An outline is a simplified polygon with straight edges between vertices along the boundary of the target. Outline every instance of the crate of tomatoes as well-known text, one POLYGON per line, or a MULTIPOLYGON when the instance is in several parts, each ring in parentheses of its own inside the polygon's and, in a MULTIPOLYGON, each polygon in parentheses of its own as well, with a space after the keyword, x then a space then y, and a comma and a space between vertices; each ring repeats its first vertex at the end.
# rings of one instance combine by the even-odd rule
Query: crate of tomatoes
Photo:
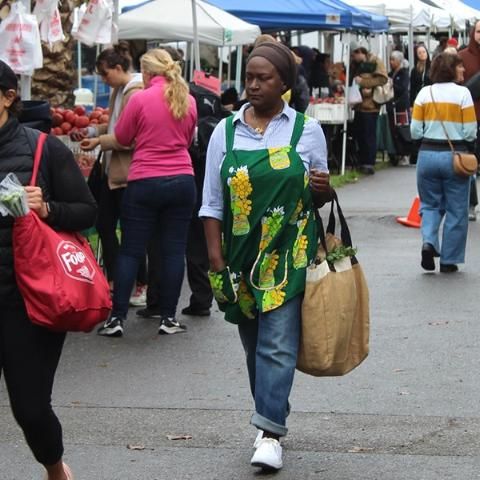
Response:
POLYGON ((108 123, 109 119, 109 112, 108 108, 97 107, 89 114, 83 106, 77 106, 73 109, 51 108, 52 120, 52 126, 51 133, 59 138, 72 152, 76 161, 85 177, 88 177, 99 152, 99 148, 89 151, 82 151, 79 142, 75 142, 71 140, 71 135, 77 130, 108 123))

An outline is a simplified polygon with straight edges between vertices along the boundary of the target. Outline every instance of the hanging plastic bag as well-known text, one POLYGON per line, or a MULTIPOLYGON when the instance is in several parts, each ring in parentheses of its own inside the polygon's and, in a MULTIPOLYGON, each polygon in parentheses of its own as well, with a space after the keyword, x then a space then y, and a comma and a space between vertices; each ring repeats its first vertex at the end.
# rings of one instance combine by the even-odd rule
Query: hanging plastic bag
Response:
POLYGON ((111 1, 107 0, 90 0, 83 15, 79 21, 78 30, 72 32, 76 39, 90 46, 97 44, 110 44, 112 40, 113 5, 111 1))
POLYGON ((41 40, 50 44, 58 41, 62 41, 64 38, 60 14, 58 7, 58 0, 37 0, 33 12, 36 16, 39 24, 41 40))
POLYGON ((10 14, 0 23, 0 59, 6 62, 12 69, 17 74, 27 75, 32 76, 34 69, 43 67, 43 58, 38 23, 35 15, 27 14, 24 5, 19 2, 12 3, 10 14))
POLYGON ((348 97, 348 104, 351 106, 361 103, 362 103, 362 96, 360 90, 359 85, 354 81, 350 87, 349 86, 348 97))

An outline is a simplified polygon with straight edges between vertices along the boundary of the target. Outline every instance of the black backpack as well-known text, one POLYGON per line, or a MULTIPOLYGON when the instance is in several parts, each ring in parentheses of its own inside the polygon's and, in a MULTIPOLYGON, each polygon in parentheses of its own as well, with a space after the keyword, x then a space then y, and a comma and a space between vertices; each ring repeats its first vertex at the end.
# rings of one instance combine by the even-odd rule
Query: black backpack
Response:
POLYGON ((190 149, 190 153, 194 162, 198 161, 205 161, 206 153, 209 141, 215 127, 223 119, 231 114, 222 106, 220 96, 203 87, 190 83, 190 94, 195 98, 196 102, 198 119, 197 122, 197 140, 190 149))

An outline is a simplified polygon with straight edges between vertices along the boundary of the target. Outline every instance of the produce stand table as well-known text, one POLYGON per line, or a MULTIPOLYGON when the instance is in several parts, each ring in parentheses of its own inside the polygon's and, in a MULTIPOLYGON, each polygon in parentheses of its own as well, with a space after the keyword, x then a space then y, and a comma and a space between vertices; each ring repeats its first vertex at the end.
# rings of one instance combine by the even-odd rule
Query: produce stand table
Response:
MULTIPOLYGON (((343 126, 345 122, 345 103, 330 103, 324 102, 318 103, 314 101, 307 108, 305 114, 319 121, 322 126, 326 138, 328 153, 328 162, 330 170, 336 169, 340 173, 342 150, 342 144, 343 126)), ((354 117, 354 110, 348 107, 348 122, 352 121, 354 117)))
MULTIPOLYGON (((322 124, 338 125, 344 123, 345 115, 345 105, 342 103, 310 103, 305 113, 309 116, 318 120, 322 124)), ((350 107, 348 110, 348 121, 353 120, 354 112, 350 107)))

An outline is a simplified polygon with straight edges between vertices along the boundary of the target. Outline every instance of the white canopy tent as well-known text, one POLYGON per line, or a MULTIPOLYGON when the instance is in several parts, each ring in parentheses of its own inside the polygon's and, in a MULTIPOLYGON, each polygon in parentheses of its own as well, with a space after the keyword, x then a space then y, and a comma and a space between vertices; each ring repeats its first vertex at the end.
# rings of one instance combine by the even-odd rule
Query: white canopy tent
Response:
POLYGON ((453 12, 449 7, 448 11, 438 8, 432 7, 418 0, 406 0, 399 4, 398 0, 346 0, 346 2, 358 8, 374 13, 387 16, 391 25, 390 32, 401 31, 407 31, 412 29, 415 31, 423 31, 426 29, 447 29, 452 27, 462 31, 465 27, 465 18, 460 15, 457 11, 453 12))
MULTIPOLYGON (((169 41, 195 41, 193 8, 192 7, 192 0, 153 0, 131 9, 119 15, 119 39, 147 39, 169 41)), ((261 32, 258 26, 246 22, 214 6, 199 0, 195 0, 196 18, 199 42, 217 46, 231 46, 252 43, 261 32)))
POLYGON ((455 15, 460 17, 472 23, 476 20, 480 18, 480 11, 476 10, 459 0, 432 0, 437 6, 449 12, 455 12, 455 15))

